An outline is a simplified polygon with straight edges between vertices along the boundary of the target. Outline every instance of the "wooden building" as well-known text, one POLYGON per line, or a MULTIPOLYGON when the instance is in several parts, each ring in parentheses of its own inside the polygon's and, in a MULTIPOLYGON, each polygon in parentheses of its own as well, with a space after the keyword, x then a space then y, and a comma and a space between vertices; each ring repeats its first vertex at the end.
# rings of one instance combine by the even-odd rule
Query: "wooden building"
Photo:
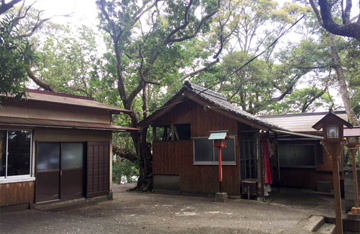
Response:
MULTIPOLYGON (((277 139, 278 143, 278 153, 279 167, 278 176, 274 175, 278 180, 279 185, 288 187, 316 189, 320 191, 329 192, 332 190, 332 161, 330 157, 320 144, 320 140, 313 137, 298 137, 293 135, 283 134, 279 134, 277 139)), ((275 125, 280 125, 284 128, 290 131, 302 134, 307 134, 317 136, 321 136, 323 135, 322 131, 317 131, 311 127, 329 112, 318 112, 316 113, 286 114, 282 115, 261 116, 260 118, 275 125)), ((347 116, 345 111, 335 111, 334 113, 341 118, 346 120, 347 116)), ((273 167, 276 167, 276 163, 273 163, 273 167)), ((339 165, 343 165, 342 161, 339 165)))
POLYGON ((328 180, 327 170, 332 170, 328 166, 328 162, 321 149, 319 142, 322 138, 319 133, 313 134, 309 132, 298 132, 287 129, 281 122, 269 121, 265 118, 259 118, 244 111, 227 101, 224 95, 209 90, 186 81, 182 89, 162 107, 140 123, 140 127, 152 125, 154 134, 153 151, 153 184, 155 190, 174 190, 191 193, 215 193, 219 191, 218 174, 218 158, 212 142, 208 140, 210 131, 227 130, 230 137, 226 142, 227 147, 222 149, 223 165, 223 190, 231 195, 240 195, 244 192, 242 188, 242 180, 252 179, 258 182, 260 189, 265 182, 263 174, 264 169, 263 144, 265 140, 269 143, 271 158, 271 171, 274 184, 296 187, 315 188, 318 181, 328 180), (325 175, 316 171, 326 170, 325 175), (299 164, 295 167, 291 167, 291 163, 299 164))
POLYGON ((0 118, 0 207, 12 206, 16 205, 26 207, 34 204, 53 201, 60 201, 78 198, 87 198, 110 194, 112 188, 111 169, 112 163, 111 156, 112 132, 127 131, 136 131, 139 129, 127 127, 111 125, 112 115, 126 113, 127 110, 122 109, 97 102, 90 98, 42 91, 28 90, 27 98, 19 99, 1 97, 0 118))

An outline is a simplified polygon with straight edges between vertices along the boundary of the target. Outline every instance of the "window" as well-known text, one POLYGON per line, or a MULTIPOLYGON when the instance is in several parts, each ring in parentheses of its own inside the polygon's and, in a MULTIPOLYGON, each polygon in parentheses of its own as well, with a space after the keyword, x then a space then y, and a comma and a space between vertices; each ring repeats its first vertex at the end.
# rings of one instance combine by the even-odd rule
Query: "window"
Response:
POLYGON ((311 144, 279 144, 279 152, 280 166, 283 167, 291 167, 296 168, 294 167, 303 168, 311 168, 315 167, 315 145, 311 144))
MULTIPOLYGON (((193 140, 194 144, 194 164, 201 165, 217 165, 218 163, 218 149, 213 147, 213 141, 209 140, 206 138, 196 138, 193 140)), ((230 137, 230 139, 225 141, 227 147, 223 148, 221 148, 222 158, 223 165, 235 165, 235 139, 234 137, 230 137)))
POLYGON ((31 150, 32 132, 29 130, 0 130, 0 177, 8 178, 9 177, 19 176, 30 175, 31 154, 31 150))
POLYGON ((157 141, 171 141, 186 140, 190 140, 191 131, 190 124, 175 124, 171 125, 159 126, 154 126, 153 130, 154 132, 154 140, 157 141))

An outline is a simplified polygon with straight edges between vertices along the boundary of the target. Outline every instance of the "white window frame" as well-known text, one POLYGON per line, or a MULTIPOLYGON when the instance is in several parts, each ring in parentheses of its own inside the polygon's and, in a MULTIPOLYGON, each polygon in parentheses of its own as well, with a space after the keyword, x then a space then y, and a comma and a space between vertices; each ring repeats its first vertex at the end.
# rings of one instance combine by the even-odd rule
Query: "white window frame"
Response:
MULTIPOLYGON (((215 157, 218 152, 217 148, 212 147, 213 149, 213 161, 196 161, 195 154, 195 140, 198 139, 208 139, 208 137, 192 137, 191 139, 193 142, 193 165, 219 165, 219 161, 215 161, 215 157)), ((235 136, 229 136, 230 139, 234 141, 234 161, 223 161, 222 159, 222 165, 230 165, 235 166, 236 164, 236 144, 235 140, 236 140, 235 136)), ((226 141, 225 142, 226 144, 226 141)))
POLYGON ((0 184, 2 184, 18 182, 35 181, 35 177, 32 176, 33 160, 33 133, 32 129, 0 129, 0 131, 6 131, 6 141, 5 148, 6 146, 5 157, 5 176, 0 176, 0 184), (8 136, 9 131, 30 131, 30 149, 29 155, 30 153, 29 161, 30 159, 29 166, 29 174, 23 175, 21 175, 7 176, 8 170, 8 154, 9 156, 8 149, 8 136))

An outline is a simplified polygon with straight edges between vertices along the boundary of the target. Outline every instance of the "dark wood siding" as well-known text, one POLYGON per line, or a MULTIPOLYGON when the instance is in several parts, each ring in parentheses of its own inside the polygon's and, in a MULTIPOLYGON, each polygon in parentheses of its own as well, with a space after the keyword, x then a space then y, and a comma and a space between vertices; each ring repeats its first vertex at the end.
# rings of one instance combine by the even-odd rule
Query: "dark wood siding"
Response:
POLYGON ((34 202, 34 182, 32 181, 30 182, 11 183, 5 184, 0 184, 0 206, 8 206, 12 205, 28 203, 31 204, 34 202))
POLYGON ((109 172, 110 164, 110 156, 109 152, 110 146, 110 142, 88 142, 87 151, 87 176, 86 197, 93 197, 101 195, 105 195, 109 193, 109 182, 110 176, 109 172))
POLYGON ((286 187, 303 188, 316 189, 317 183, 319 181, 329 181, 332 185, 332 173, 330 172, 319 172, 312 169, 290 168, 281 168, 280 176, 281 175, 280 185, 286 187))
MULTIPOLYGON (((215 193, 219 191, 218 172, 218 165, 193 165, 193 140, 187 141, 172 141, 154 142, 153 147, 153 171, 154 175, 180 175, 180 190, 185 192, 204 193, 215 193)), ((235 143, 236 152, 235 150, 236 165, 223 165, 223 190, 234 195, 240 193, 239 156, 239 151, 237 135, 238 131, 238 123, 237 121, 214 111, 210 108, 206 108, 190 100, 188 100, 176 106, 170 111, 162 116, 153 123, 154 126, 159 126, 173 124, 190 124, 191 132, 191 137, 209 137, 210 131, 217 130, 228 130, 230 136, 236 136, 235 143)))
MULTIPOLYGON (((219 191, 218 172, 218 165, 193 165, 193 140, 187 141, 178 141, 154 142, 153 147, 153 171, 154 175, 180 175, 180 190, 185 192, 204 193, 215 193, 219 191)), ((231 194, 239 194, 240 192, 238 157, 236 157, 236 165, 223 165, 223 190, 231 194)))

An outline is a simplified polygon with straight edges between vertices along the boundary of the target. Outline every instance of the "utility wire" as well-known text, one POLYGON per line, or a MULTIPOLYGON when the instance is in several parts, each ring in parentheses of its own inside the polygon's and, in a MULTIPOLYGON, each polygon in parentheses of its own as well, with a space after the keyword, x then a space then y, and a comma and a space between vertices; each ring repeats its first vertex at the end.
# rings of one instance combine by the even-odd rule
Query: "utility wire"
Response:
MULTIPOLYGON (((265 49, 260 53, 256 55, 240 67, 231 73, 229 76, 231 76, 237 73, 257 58, 263 54, 273 46, 287 33, 300 21, 306 16, 304 15, 303 15, 287 29, 282 33, 265 49)), ((197 93, 190 97, 190 99, 203 93, 219 84, 224 80, 225 80, 226 76, 223 79, 213 85, 210 86, 197 93)), ((185 101, 183 100, 179 101, 170 105, 165 105, 155 110, 156 111, 158 111, 167 107, 176 105, 181 103, 185 101)), ((240 88, 240 86, 236 91, 228 100, 229 101, 230 100, 239 92, 240 88)), ((150 110, 145 110, 148 111, 150 110)))
MULTIPOLYGON (((264 50, 263 51, 252 58, 239 68, 237 69, 232 73, 228 76, 231 76, 235 74, 241 70, 243 68, 249 64, 254 60, 260 56, 264 53, 274 45, 277 43, 280 38, 284 35, 293 27, 301 20, 305 17, 305 15, 301 15, 303 16, 301 17, 295 22, 286 30, 278 37, 264 50)), ((239 86, 235 93, 228 99, 231 100, 240 90, 241 86, 239 86)))

